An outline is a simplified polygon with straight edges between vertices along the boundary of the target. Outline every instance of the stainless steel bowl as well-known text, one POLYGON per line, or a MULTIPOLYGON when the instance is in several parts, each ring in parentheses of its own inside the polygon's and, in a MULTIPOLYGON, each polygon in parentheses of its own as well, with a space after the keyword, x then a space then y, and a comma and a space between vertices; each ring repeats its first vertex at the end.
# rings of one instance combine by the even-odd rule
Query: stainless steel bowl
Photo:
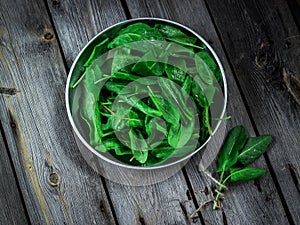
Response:
MULTIPOLYGON (((137 22, 163 22, 180 28, 195 36, 202 42, 205 44, 215 59, 221 71, 222 77, 222 86, 223 100, 220 107, 221 108, 219 116, 221 119, 224 115, 227 102, 227 85, 223 67, 218 57, 210 45, 198 34, 189 28, 176 22, 159 18, 138 18, 121 22, 107 28, 98 34, 91 40, 86 45, 77 56, 71 68, 67 79, 65 97, 68 117, 72 126, 80 152, 88 164, 97 172, 106 178, 115 182, 127 185, 139 186, 142 185, 147 185, 159 182, 168 178, 180 170, 188 161, 191 157, 202 149, 210 142, 212 142, 212 137, 209 137, 205 143, 197 149, 188 155, 170 163, 151 167, 141 167, 122 164, 107 157, 96 150, 83 138, 75 124, 73 119, 70 107, 70 90, 69 86, 72 77, 83 73, 82 66, 95 45, 99 43, 99 39, 104 34, 109 36, 114 34, 119 30, 128 25, 137 22)), ((216 135, 221 125, 222 121, 218 121, 215 125, 215 129, 213 131, 213 137, 217 136, 219 140, 223 135, 216 135)), ((224 131, 224 127, 219 130, 224 131)))

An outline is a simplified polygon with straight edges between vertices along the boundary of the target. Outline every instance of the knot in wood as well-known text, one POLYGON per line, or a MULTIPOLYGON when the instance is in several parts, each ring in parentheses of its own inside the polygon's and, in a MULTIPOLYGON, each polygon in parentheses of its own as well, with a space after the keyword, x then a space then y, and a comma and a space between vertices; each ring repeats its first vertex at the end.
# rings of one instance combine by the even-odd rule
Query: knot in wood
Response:
POLYGON ((10 124, 11 128, 15 129, 16 127, 16 126, 15 122, 11 121, 10 124))
POLYGON ((274 44, 274 42, 273 41, 266 38, 266 39, 260 41, 258 45, 258 48, 256 53, 255 60, 256 65, 260 68, 264 68, 268 70, 268 72, 272 73, 273 72, 277 69, 275 68, 277 64, 273 46, 274 44))
POLYGON ((44 27, 42 34, 41 33, 40 37, 44 42, 51 43, 55 41, 55 35, 52 29, 47 27, 44 27))
POLYGON ((283 68, 282 71, 283 76, 283 80, 286 86, 288 91, 292 96, 296 103, 298 103, 300 106, 300 80, 296 78, 296 76, 289 74, 285 68, 283 68))
POLYGON ((60 1, 58 0, 52 0, 52 5, 54 6, 58 6, 60 3, 60 1))
POLYGON ((52 33, 48 31, 48 33, 47 31, 44 35, 45 40, 51 41, 54 37, 53 33, 52 33))
POLYGON ((58 186, 60 182, 60 178, 58 174, 54 172, 52 172, 49 176, 49 180, 51 185, 54 187, 58 186))

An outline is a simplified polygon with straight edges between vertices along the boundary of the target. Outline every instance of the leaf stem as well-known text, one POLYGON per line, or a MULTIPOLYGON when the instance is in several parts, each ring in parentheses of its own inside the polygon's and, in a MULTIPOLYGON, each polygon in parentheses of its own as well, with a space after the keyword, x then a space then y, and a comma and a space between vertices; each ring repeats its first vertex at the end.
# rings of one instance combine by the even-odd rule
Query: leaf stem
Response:
POLYGON ((113 131, 109 132, 108 132, 102 135, 102 138, 110 135, 116 133, 113 131))
POLYGON ((140 119, 130 118, 122 117, 117 114, 114 112, 104 104, 101 104, 102 106, 114 116, 118 117, 120 119, 132 121, 142 121, 140 119))
POLYGON ((105 105, 102 105, 103 107, 113 115, 116 116, 115 112, 114 112, 109 108, 105 105))
POLYGON ((213 181, 214 181, 217 185, 222 186, 223 189, 228 189, 227 186, 226 186, 222 184, 217 180, 208 172, 205 170, 200 170, 213 181))
POLYGON ((84 74, 72 85, 72 89, 74 89, 81 81, 84 77, 86 73, 82 73, 84 74))
POLYGON ((209 135, 212 136, 212 131, 211 126, 209 120, 209 107, 205 107, 205 118, 206 124, 208 131, 209 135))
MULTIPOLYGON (((98 84, 98 83, 103 81, 104 80, 111 78, 110 74, 109 76, 108 74, 107 77, 104 77, 94 82, 95 85, 98 84)), ((104 75, 103 74, 103 76, 104 76, 104 75)))
POLYGON ((190 216, 189 218, 191 219, 195 218, 197 213, 206 205, 209 203, 214 201, 214 199, 209 199, 211 200, 208 200, 202 203, 201 204, 190 216))
POLYGON ((225 121, 231 119, 231 116, 226 116, 228 117, 218 118, 212 118, 212 120, 221 120, 225 121))
POLYGON ((215 199, 213 207, 213 209, 216 209, 218 206, 219 197, 222 190, 223 186, 227 180, 227 179, 230 175, 223 181, 224 173, 225 175, 225 169, 224 171, 223 169, 221 174, 219 183, 223 184, 219 186, 217 190, 218 192, 215 199))
POLYGON ((223 187, 230 177, 236 173, 237 173, 239 172, 232 173, 225 178, 223 182, 221 181, 223 178, 225 170, 224 172, 223 170, 220 178, 220 182, 222 185, 221 184, 217 190, 217 196, 216 196, 214 204, 213 209, 216 209, 218 207, 218 203, 220 195, 222 194, 221 192, 223 187))
POLYGON ((204 48, 203 47, 188 43, 176 40, 177 39, 169 38, 165 38, 176 43, 192 47, 197 48, 203 50, 204 48))
POLYGON ((131 162, 134 160, 135 156, 134 156, 128 161, 131 162))

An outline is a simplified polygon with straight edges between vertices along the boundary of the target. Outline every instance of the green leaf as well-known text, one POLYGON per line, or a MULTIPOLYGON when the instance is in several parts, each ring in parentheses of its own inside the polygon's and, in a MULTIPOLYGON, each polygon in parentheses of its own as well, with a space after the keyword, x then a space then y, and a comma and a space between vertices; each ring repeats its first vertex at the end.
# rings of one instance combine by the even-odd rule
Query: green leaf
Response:
POLYGON ((126 83, 123 83, 119 81, 115 80, 107 80, 109 81, 105 82, 104 87, 106 90, 116 93, 118 95, 122 94, 124 96, 130 95, 130 96, 136 93, 142 93, 142 91, 145 91, 143 92, 147 93, 147 90, 138 90, 137 91, 136 87, 130 86, 128 87, 126 83), (125 88, 126 86, 126 90, 125 88))
POLYGON ((176 66, 170 64, 166 64, 166 66, 165 70, 168 77, 171 80, 179 82, 181 85, 184 82, 187 69, 185 60, 181 60, 183 59, 179 60, 175 60, 177 61, 175 62, 172 61, 173 64, 176 63, 176 66))
POLYGON ((173 42, 169 42, 164 49, 165 53, 169 56, 172 56, 173 58, 189 60, 192 60, 195 54, 192 48, 193 47, 186 46, 182 46, 173 42))
POLYGON ((130 25, 125 28, 124 28, 120 31, 119 31, 118 35, 121 35, 131 33, 136 33, 142 35, 146 34, 144 33, 149 33, 153 31, 153 28, 152 28, 148 25, 144 23, 138 22, 139 23, 135 23, 130 25))
POLYGON ((125 80, 132 81, 139 79, 141 77, 128 73, 119 71, 117 72, 116 72, 109 77, 112 78, 121 80, 125 80))
POLYGON ((202 125, 200 129, 200 139, 202 143, 204 143, 210 135, 211 134, 210 125, 211 120, 210 120, 208 108, 206 108, 201 112, 202 118, 201 125, 202 125))
POLYGON ((102 127, 103 131, 113 129, 112 124, 112 118, 113 117, 109 116, 106 123, 102 125, 102 127))
POLYGON ((103 134, 101 122, 100 112, 98 106, 99 105, 95 103, 95 100, 92 94, 90 93, 85 92, 84 96, 83 94, 84 99, 83 106, 80 111, 80 115, 83 120, 85 121, 89 128, 89 135, 90 143, 91 145, 95 145, 101 143, 101 138, 103 134))
POLYGON ((214 72, 215 78, 216 76, 217 81, 220 81, 222 76, 222 74, 220 68, 218 67, 214 72))
POLYGON ((174 152, 174 148, 169 146, 165 146, 161 147, 158 147, 153 149, 151 153, 153 155, 158 158, 162 159, 166 159, 167 158, 174 152))
POLYGON ((186 108, 186 103, 185 99, 189 98, 188 97, 187 94, 180 86, 175 84, 174 82, 164 78, 159 80, 159 85, 162 91, 162 95, 164 99, 165 99, 174 105, 175 107, 180 113, 182 121, 183 124, 187 124, 191 121, 193 120, 194 116, 191 110, 187 107, 186 108))
POLYGON ((272 136, 268 135, 263 135, 261 136, 248 138, 248 140, 246 144, 239 154, 238 159, 243 165, 247 165, 251 163, 261 156, 267 149, 267 148, 272 141, 272 136))
POLYGON ((145 124, 145 130, 148 136, 147 141, 147 142, 151 149, 156 148, 162 143, 164 139, 166 139, 168 133, 167 129, 166 124, 161 118, 154 118, 147 116, 146 115, 145 124))
MULTIPOLYGON (((163 36, 161 35, 157 29, 154 29, 147 25, 143 23, 137 23, 130 25, 119 32, 118 36, 115 37, 108 45, 109 48, 114 48, 128 44, 133 42, 151 40, 151 41, 156 40, 163 40, 163 36)), ((143 51, 144 46, 140 44, 136 50, 141 50, 143 51)), ((143 43, 147 45, 148 45, 148 42, 143 43)))
POLYGON ((192 85, 192 77, 188 75, 188 77, 187 75, 183 83, 182 88, 186 93, 184 100, 186 101, 189 96, 190 96, 192 85))
POLYGON ((110 48, 114 48, 119 47, 126 44, 137 41, 139 41, 143 40, 143 36, 141 34, 133 33, 125 33, 125 34, 117 36, 114 40, 109 43, 108 47, 110 48))
POLYGON ((111 74, 113 75, 117 72, 131 65, 131 64, 135 64, 136 62, 140 60, 140 58, 139 56, 135 56, 129 53, 127 54, 122 53, 121 49, 119 49, 115 51, 114 56, 112 61, 111 70, 111 74))
POLYGON ((184 42, 194 44, 197 40, 197 38, 195 37, 189 36, 177 28, 176 27, 163 24, 161 24, 156 25, 156 26, 161 33, 162 33, 164 37, 174 40, 179 40, 177 41, 184 42))
POLYGON ((267 171, 268 170, 255 168, 250 167, 246 167, 244 168, 231 168, 230 171, 230 178, 232 182, 239 181, 253 180, 258 178, 265 174, 267 171))
POLYGON ((85 74, 84 86, 85 90, 93 95, 96 101, 99 97, 100 87, 102 86, 102 82, 101 84, 100 82, 96 84, 96 81, 102 78, 103 76, 101 69, 97 66, 96 65, 93 69, 90 67, 87 68, 85 74))
POLYGON ((221 73, 219 68, 217 64, 213 58, 210 54, 204 51, 200 51, 202 52, 198 52, 197 55, 202 61, 205 65, 206 64, 210 71, 214 74, 215 78, 219 81, 221 77, 221 73))
POLYGON ((150 121, 146 122, 147 118, 145 121, 145 128, 146 132, 149 137, 154 133, 158 131, 166 137, 167 135, 167 131, 166 126, 164 126, 159 122, 161 122, 160 120, 162 119, 158 118, 154 118, 150 119, 147 119, 150 121))
POLYGON ((117 155, 127 155, 132 154, 132 153, 131 149, 124 147, 122 143, 116 138, 109 138, 104 140, 103 140, 101 145, 96 146, 95 149, 101 152, 105 152, 109 151, 114 150, 117 155))
MULTIPOLYGON (((195 63, 197 71, 201 78, 205 83, 209 85, 213 85, 214 81, 214 74, 212 69, 205 63, 212 63, 210 62, 203 61, 208 59, 206 58, 203 59, 203 56, 204 58, 203 52, 200 52, 195 55, 195 63)), ((206 54, 205 54, 206 56, 208 55, 206 54)))
POLYGON ((92 53, 86 62, 85 61, 84 67, 87 67, 91 65, 93 61, 97 58, 102 54, 104 54, 107 49, 107 45, 109 40, 109 38, 107 38, 105 39, 101 42, 95 46, 92 53))
POLYGON ((186 126, 183 126, 185 125, 179 123, 175 124, 172 125, 169 130, 168 137, 168 143, 174 148, 180 148, 182 147, 189 142, 192 135, 194 131, 194 121, 191 122, 191 123, 186 126))
POLYGON ((160 62, 159 61, 158 57, 155 55, 154 51, 149 51, 132 67, 132 71, 138 74, 145 76, 161 76, 164 72, 164 64, 160 62))
POLYGON ((211 105, 208 102, 208 101, 202 89, 198 83, 194 80, 193 80, 191 85, 192 87, 192 95, 193 97, 198 103, 202 108, 206 108, 204 107, 211 105))
POLYGON ((124 107, 123 105, 119 104, 115 112, 111 115, 112 121, 111 119, 112 127, 115 131, 120 131, 126 127, 128 121, 125 119, 124 115, 128 115, 129 114, 129 110, 124 107))
POLYGON ((99 86, 102 84, 95 85, 95 79, 96 79, 102 76, 100 69, 96 66, 95 70, 88 68, 87 67, 85 78, 83 82, 83 87, 81 99, 82 104, 80 108, 80 114, 81 118, 85 121, 89 128, 90 138, 90 144, 93 145, 99 144, 101 142, 101 138, 103 134, 101 120, 100 112, 98 103, 99 93, 99 86))
POLYGON ((180 114, 174 105, 170 102, 154 94, 150 87, 148 85, 149 93, 150 97, 157 109, 162 113, 162 117, 168 122, 172 124, 178 124, 180 119, 180 114))
POLYGON ((122 148, 123 146, 119 141, 117 138, 109 138, 102 141, 102 142, 106 150, 106 151, 113 150, 118 148, 122 148))
POLYGON ((150 107, 142 101, 136 97, 134 96, 132 96, 128 98, 127 97, 123 95, 119 95, 118 97, 125 102, 131 106, 135 107, 136 109, 141 111, 142 112, 147 115, 149 115, 153 117, 158 117, 162 116, 162 113, 159 111, 150 107))
POLYGON ((135 159, 139 162, 143 164, 144 163, 147 161, 149 148, 145 140, 140 132, 138 132, 137 136, 136 133, 132 130, 134 129, 130 129, 129 134, 130 139, 131 143, 131 149, 135 159))
POLYGON ((117 148, 114 149, 116 154, 119 155, 131 155, 132 153, 131 149, 127 148, 126 149, 123 145, 123 147, 117 148))
POLYGON ((138 113, 132 110, 130 110, 129 114, 128 123, 129 121, 128 126, 131 128, 135 128, 140 127, 140 128, 144 126, 144 121, 140 118, 138 113))
POLYGON ((199 75, 196 75, 193 80, 192 83, 192 95, 196 100, 198 102, 200 106, 204 108, 211 105, 213 103, 213 99, 215 94, 216 88, 214 85, 209 85, 203 82, 199 75))
POLYGON ((197 38, 192 36, 190 36, 184 33, 179 29, 173 26, 171 26, 163 24, 157 24, 156 26, 163 35, 167 40, 172 41, 183 46, 194 47, 192 48, 202 49, 200 50, 205 49, 201 46, 199 46, 194 44, 197 40, 197 38))
POLYGON ((243 126, 237 126, 232 129, 231 130, 227 136, 220 152, 218 159, 218 167, 216 171, 218 172, 222 171, 226 171, 230 169, 237 161, 238 157, 238 152, 244 145, 247 139, 246 130, 243 126))

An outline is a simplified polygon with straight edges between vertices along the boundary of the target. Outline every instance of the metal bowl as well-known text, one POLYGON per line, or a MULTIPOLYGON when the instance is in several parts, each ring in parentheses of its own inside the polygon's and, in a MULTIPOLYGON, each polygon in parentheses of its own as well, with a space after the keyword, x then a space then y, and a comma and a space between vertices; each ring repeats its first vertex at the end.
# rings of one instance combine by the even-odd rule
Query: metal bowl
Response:
MULTIPOLYGON (((86 44, 74 61, 69 73, 66 85, 65 99, 68 117, 72 126, 80 152, 88 164, 97 172, 106 178, 115 182, 123 184, 136 186, 153 184, 166 179, 178 172, 188 161, 191 157, 202 149, 205 149, 208 143, 212 142, 213 137, 217 136, 219 140, 223 135, 216 135, 218 130, 224 131, 226 129, 220 127, 222 121, 216 121, 213 132, 213 136, 209 137, 204 144, 194 151, 187 155, 175 161, 166 164, 149 167, 142 167, 123 164, 108 157, 93 148, 83 136, 78 129, 73 119, 70 104, 70 98, 72 94, 70 90, 70 82, 73 77, 79 77, 83 72, 83 65, 88 57, 99 42, 103 35, 110 36, 114 34, 121 29, 131 24, 138 22, 150 23, 157 22, 168 24, 177 27, 198 38, 207 47, 217 63, 221 71, 222 79, 222 102, 217 103, 219 108, 219 118, 224 117, 227 100, 227 85, 223 67, 218 57, 210 45, 198 34, 189 28, 176 22, 159 18, 138 18, 124 21, 111 26, 102 31, 86 44)), ((216 150, 214 154, 216 157, 216 150)))

